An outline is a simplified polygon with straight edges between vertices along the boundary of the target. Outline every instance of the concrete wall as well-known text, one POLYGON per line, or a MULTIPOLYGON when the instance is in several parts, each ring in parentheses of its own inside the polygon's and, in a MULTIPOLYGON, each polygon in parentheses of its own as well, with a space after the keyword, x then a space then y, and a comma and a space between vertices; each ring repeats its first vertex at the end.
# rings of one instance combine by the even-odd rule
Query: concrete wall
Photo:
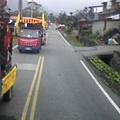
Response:
POLYGON ((95 32, 99 32, 102 36, 103 34, 104 22, 105 21, 96 21, 98 22, 93 22, 92 27, 92 33, 95 34, 97 33, 95 32))
POLYGON ((120 22, 120 21, 108 21, 107 24, 106 30, 107 28, 107 30, 113 28, 119 28, 120 22))
MULTIPOLYGON (((92 27, 92 32, 94 35, 97 31, 102 35, 103 35, 104 21, 95 21, 97 22, 93 22, 92 27)), ((106 28, 106 30, 113 28, 119 28, 120 22, 120 21, 107 21, 106 28)))

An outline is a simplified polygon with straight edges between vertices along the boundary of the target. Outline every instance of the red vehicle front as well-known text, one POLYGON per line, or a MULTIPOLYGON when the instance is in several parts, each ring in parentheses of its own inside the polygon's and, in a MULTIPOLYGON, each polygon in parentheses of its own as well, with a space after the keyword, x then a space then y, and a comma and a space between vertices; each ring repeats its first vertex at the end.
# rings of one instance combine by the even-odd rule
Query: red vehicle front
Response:
POLYGON ((29 51, 34 51, 39 53, 39 52, 41 48, 41 39, 39 31, 39 29, 31 29, 25 28, 20 30, 20 34, 18 38, 18 48, 20 52, 29 51))

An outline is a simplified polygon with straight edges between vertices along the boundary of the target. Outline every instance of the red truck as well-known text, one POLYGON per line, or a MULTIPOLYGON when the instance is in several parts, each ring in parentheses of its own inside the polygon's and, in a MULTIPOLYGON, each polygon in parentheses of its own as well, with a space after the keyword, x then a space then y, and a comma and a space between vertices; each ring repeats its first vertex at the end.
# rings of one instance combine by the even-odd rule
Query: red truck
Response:
POLYGON ((42 34, 41 30, 42 24, 40 23, 42 23, 40 19, 33 18, 29 18, 29 17, 27 18, 23 18, 23 19, 19 21, 19 29, 20 27, 18 38, 18 46, 19 52, 31 51, 39 53, 41 49, 41 45, 42 39, 41 34, 42 36, 41 32, 42 34))
POLYGON ((20 33, 18 37, 18 48, 20 52, 29 51, 31 51, 39 53, 39 52, 41 48, 41 43, 40 30, 39 29, 27 28, 21 28, 20 31, 20 33))

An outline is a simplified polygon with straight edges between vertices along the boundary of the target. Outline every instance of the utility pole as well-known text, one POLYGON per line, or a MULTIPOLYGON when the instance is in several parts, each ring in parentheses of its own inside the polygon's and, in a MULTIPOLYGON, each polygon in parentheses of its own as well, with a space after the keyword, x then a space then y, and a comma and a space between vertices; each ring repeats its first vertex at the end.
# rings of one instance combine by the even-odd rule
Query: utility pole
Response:
POLYGON ((30 2, 32 2, 31 5, 31 19, 33 16, 33 9, 34 5, 33 4, 33 0, 30 2))
POLYGON ((19 0, 18 5, 18 10, 20 14, 20 19, 22 19, 22 0, 19 0))

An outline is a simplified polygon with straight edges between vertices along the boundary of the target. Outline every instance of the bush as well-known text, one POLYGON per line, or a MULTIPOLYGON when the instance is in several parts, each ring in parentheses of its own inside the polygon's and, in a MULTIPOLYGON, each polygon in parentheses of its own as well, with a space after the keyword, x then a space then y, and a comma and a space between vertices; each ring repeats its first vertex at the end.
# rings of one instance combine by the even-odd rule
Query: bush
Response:
POLYGON ((116 82, 120 85, 120 73, 118 72, 114 69, 105 63, 100 59, 97 57, 90 57, 88 58, 93 65, 101 72, 103 73, 104 77, 108 79, 112 84, 116 82))
POLYGON ((82 34, 80 35, 88 37, 91 33, 91 30, 86 30, 82 31, 82 34))
POLYGON ((93 39, 97 38, 96 37, 96 35, 94 34, 90 34, 89 33, 88 38, 93 39))

